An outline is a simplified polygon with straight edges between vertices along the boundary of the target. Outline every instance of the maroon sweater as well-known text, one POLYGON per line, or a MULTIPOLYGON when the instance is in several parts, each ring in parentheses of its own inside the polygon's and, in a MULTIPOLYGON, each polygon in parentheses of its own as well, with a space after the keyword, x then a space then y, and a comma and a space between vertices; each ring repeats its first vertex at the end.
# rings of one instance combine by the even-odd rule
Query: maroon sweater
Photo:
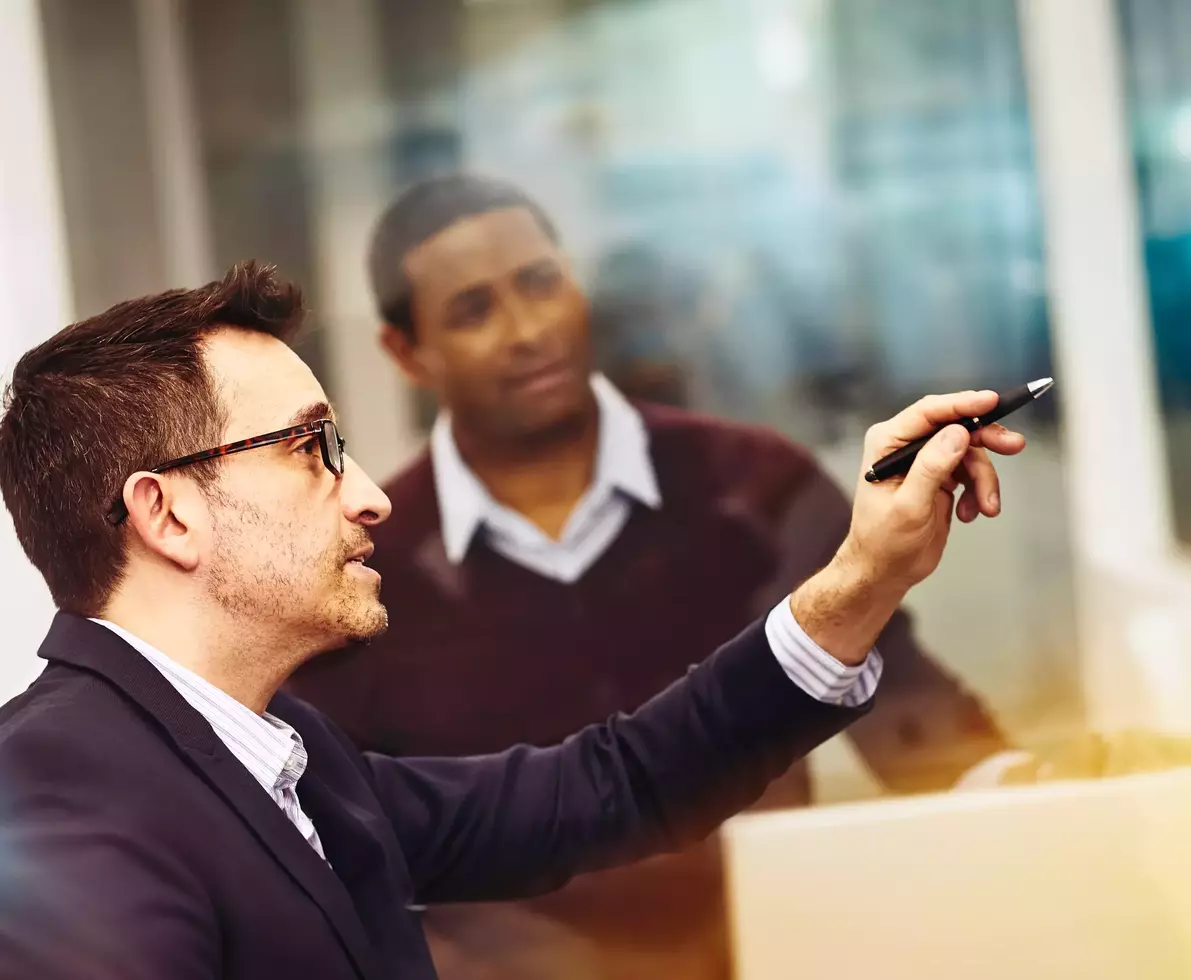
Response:
MULTIPOLYGON (((292 683, 295 690, 331 715, 362 747, 390 753, 425 755, 485 753, 519 742, 550 744, 617 711, 632 710, 688 669, 692 651, 713 651, 829 560, 847 531, 850 509, 843 495, 804 450, 770 432, 653 406, 641 406, 662 498, 660 511, 638 506, 614 543, 576 583, 565 584, 537 575, 494 552, 478 534, 461 566, 451 565, 444 552, 431 461, 427 452, 387 485, 394 516, 376 531, 374 565, 381 574, 391 629, 377 642, 314 660, 292 683)), ((974 698, 915 645, 906 616, 899 613, 878 641, 886 665, 875 709, 848 732, 873 772, 889 787, 906 793, 946 787, 969 766, 1005 746, 995 726, 974 698)), ((660 875, 603 874, 599 884, 580 883, 535 908, 602 944, 623 933, 639 946, 681 944, 701 932, 707 958, 724 959, 718 912, 718 867, 710 850, 698 859, 676 860, 660 875)), ((812 787, 802 762, 767 797, 768 805, 808 803, 812 787)), ((592 976, 637 976, 603 964, 592 976)), ((722 976, 723 963, 702 975, 722 976)))

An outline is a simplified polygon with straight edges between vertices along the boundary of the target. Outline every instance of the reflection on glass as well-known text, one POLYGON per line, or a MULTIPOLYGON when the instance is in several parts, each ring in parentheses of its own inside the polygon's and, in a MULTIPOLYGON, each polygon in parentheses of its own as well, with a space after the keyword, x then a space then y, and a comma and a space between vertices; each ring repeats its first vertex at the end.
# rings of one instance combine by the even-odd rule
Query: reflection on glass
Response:
MULTIPOLYGON (((701 284, 680 347, 702 405, 736 416, 761 419, 789 430, 795 407, 815 415, 816 392, 839 390, 867 413, 929 389, 950 385, 1000 385, 1049 372, 1039 224, 1013 3, 1000 1, 887 4, 866 1, 729 3, 718 0, 599 5, 567 18, 546 4, 478 5, 466 28, 477 38, 489 37, 513 15, 523 22, 537 9, 536 29, 523 42, 469 67, 462 87, 468 164, 526 181, 557 207, 573 248, 597 270, 625 248, 650 252, 701 284)), ((800 435, 812 437, 819 427, 809 420, 800 435)))
MULTIPOLYGON (((842 482, 849 483, 860 432, 884 412, 931 390, 1009 385, 1051 373, 1039 212, 1013 0, 747 0, 653 0, 635 3, 470 4, 463 23, 466 57, 458 86, 464 165, 529 187, 555 217, 591 291, 601 365, 622 387, 644 396, 769 425, 812 446, 842 482)), ((1036 442, 1033 454, 1006 467, 1007 500, 1031 501, 994 527, 973 529, 959 540, 947 575, 928 583, 915 599, 929 644, 990 697, 1012 731, 1026 732, 1078 713, 1062 492, 1051 402, 1019 418, 1036 442), (972 636, 964 580, 973 573, 997 583, 997 625, 972 636)))

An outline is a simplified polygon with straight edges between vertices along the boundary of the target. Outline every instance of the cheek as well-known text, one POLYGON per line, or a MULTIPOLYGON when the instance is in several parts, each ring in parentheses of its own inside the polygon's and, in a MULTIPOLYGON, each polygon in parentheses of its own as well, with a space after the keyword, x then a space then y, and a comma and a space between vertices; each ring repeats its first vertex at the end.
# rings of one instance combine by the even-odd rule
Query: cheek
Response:
POLYGON ((474 332, 454 342, 449 349, 438 355, 434 368, 427 367, 435 372, 436 385, 452 394, 466 398, 492 386, 494 377, 498 372, 502 355, 498 330, 486 328, 474 332))
POLYGON ((292 521, 294 513, 300 502, 301 467, 293 467, 292 473, 284 462, 279 465, 239 468, 233 483, 229 481, 230 501, 233 510, 238 510, 254 523, 268 528, 271 537, 275 526, 292 521))
POLYGON ((336 571, 342 551, 342 545, 328 521, 316 529, 309 522, 296 520, 275 520, 260 534, 256 535, 251 545, 253 566, 263 571, 263 576, 286 584, 296 592, 295 598, 301 600, 301 593, 309 589, 316 590, 321 582, 325 581, 329 572, 336 571))
POLYGON ((555 301, 554 318, 557 332, 571 346, 577 348, 586 343, 589 331, 589 308, 587 300, 577 288, 572 288, 555 301))
POLYGON ((290 467, 246 468, 228 483, 222 524, 235 534, 242 547, 251 555, 254 564, 284 562, 294 555, 299 561, 316 559, 336 544, 342 509, 334 490, 334 481, 321 469, 315 473, 314 463, 304 460, 290 467))

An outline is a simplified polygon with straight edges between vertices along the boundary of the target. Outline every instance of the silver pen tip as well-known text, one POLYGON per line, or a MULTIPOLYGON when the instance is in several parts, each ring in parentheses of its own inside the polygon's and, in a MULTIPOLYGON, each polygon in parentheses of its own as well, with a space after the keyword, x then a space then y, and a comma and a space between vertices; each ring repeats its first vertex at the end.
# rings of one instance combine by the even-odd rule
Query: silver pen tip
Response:
POLYGON ((1053 386, 1054 382, 1053 378, 1044 378, 1030 382, 1027 387, 1032 396, 1036 397, 1047 391, 1053 386))

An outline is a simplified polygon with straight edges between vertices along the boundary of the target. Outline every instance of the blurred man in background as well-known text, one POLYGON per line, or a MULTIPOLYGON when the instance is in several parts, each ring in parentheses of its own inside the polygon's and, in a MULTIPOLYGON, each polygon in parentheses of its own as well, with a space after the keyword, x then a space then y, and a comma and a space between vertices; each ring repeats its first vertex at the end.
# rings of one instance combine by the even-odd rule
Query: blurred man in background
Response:
MULTIPOLYGON (((397 625, 384 639, 311 664, 294 682, 297 691, 333 716, 362 747, 390 753, 433 755, 484 753, 518 741, 549 746, 581 726, 640 704, 690 668, 688 650, 709 648, 731 637, 830 559, 848 531, 850 505, 806 450, 772 433, 659 406, 633 405, 592 369, 588 301, 573 277, 552 222, 534 202, 515 188, 465 175, 419 183, 389 208, 377 226, 369 263, 386 349, 411 379, 435 392, 441 409, 426 452, 384 487, 402 519, 378 529, 375 557, 397 625)), ((521 947, 510 938, 510 910, 434 910, 429 921, 453 941, 440 949, 444 975, 465 976, 469 959, 481 976, 725 978, 730 974, 715 843, 689 853, 579 880, 558 895, 522 907, 521 947)), ((1006 747, 1004 738, 980 703, 916 644, 906 614, 897 614, 878 640, 886 664, 880 705, 848 733, 881 783, 899 793, 949 788, 971 766, 1006 747)), ((768 794, 765 805, 805 805, 813 798, 808 768, 800 762, 768 794)), ((974 520, 974 500, 959 515, 974 520)))

